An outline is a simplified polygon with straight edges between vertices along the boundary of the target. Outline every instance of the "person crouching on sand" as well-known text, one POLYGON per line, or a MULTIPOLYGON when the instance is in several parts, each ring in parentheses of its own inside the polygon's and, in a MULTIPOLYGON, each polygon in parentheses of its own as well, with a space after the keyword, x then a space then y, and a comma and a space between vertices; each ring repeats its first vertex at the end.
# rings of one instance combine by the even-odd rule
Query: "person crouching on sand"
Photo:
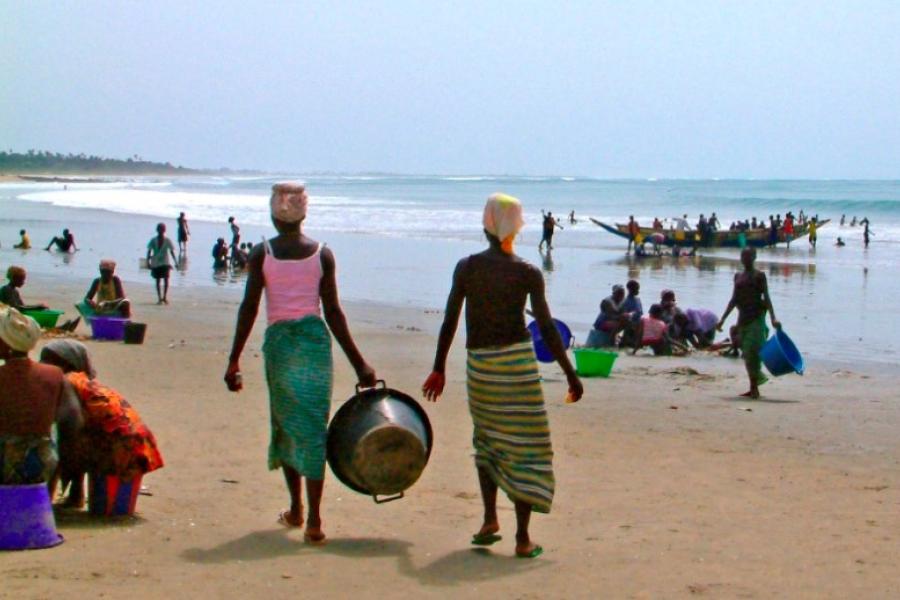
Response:
POLYGON ((27 273, 24 268, 17 266, 10 266, 6 274, 8 283, 0 288, 0 303, 16 309, 20 311, 27 310, 42 310, 48 307, 44 304, 38 304, 26 305, 23 300, 19 291, 25 284, 27 277, 27 273))
POLYGON ((716 328, 721 332, 728 317, 734 308, 738 309, 737 331, 740 342, 740 347, 750 383, 750 390, 741 395, 752 398, 759 398, 759 386, 766 382, 768 378, 762 373, 760 351, 769 336, 765 321, 766 314, 768 310, 773 328, 780 329, 781 325, 775 316, 774 309, 769 295, 766 275, 755 268, 756 251, 752 248, 745 248, 741 253, 741 261, 746 271, 735 275, 733 294, 716 328))
POLYGON ((128 319, 131 315, 129 300, 126 298, 121 280, 115 274, 116 262, 110 259, 102 259, 99 265, 99 277, 94 279, 84 299, 85 304, 89 306, 99 315, 116 315, 128 319))
POLYGON ((355 370, 360 386, 372 387, 377 377, 354 343, 338 298, 335 259, 332 251, 302 233, 301 227, 306 215, 308 199, 303 185, 291 183, 280 183, 273 186, 270 202, 272 221, 279 235, 253 248, 249 258, 245 295, 239 310, 232 350, 224 379, 230 391, 242 390, 239 358, 254 324, 263 290, 266 295, 267 326, 263 349, 271 412, 271 439, 269 449, 269 469, 282 468, 290 496, 290 509, 280 513, 279 522, 288 527, 302 527, 304 523, 301 495, 302 478, 306 477, 308 510, 304 539, 311 543, 321 543, 325 540, 320 513, 324 479, 327 427, 332 392, 333 368, 329 328, 355 370))
POLYGON ((461 259, 456 266, 432 370, 421 389, 428 401, 436 401, 444 390, 446 362, 464 301, 466 305, 468 399, 474 426, 475 459, 484 507, 483 525, 472 538, 472 544, 486 546, 500 540, 496 500, 499 486, 514 502, 517 522, 515 553, 519 557, 533 558, 542 554, 542 548, 531 540, 528 527, 532 511, 548 513, 551 507, 555 485, 552 467, 553 450, 536 359, 524 318, 525 306, 530 297, 531 308, 544 340, 568 378, 569 401, 579 401, 583 392, 582 385, 567 356, 546 301, 542 272, 513 253, 513 240, 523 224, 521 204, 516 198, 496 193, 486 201, 483 222, 489 246, 486 251, 461 259))
POLYGON ((53 340, 41 350, 40 362, 59 367, 77 396, 85 424, 68 451, 60 452, 60 474, 64 488, 69 487, 69 494, 63 505, 72 508, 84 507, 84 474, 89 473, 95 476, 114 476, 126 481, 163 467, 164 463, 153 435, 130 404, 116 391, 98 382, 86 347, 75 340, 53 340))

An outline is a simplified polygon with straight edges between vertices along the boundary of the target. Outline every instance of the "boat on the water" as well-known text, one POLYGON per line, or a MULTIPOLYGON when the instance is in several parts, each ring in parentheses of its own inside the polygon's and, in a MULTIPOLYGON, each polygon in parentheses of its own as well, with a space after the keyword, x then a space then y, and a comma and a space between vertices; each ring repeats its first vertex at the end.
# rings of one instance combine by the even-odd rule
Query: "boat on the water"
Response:
MULTIPOLYGON (((660 245, 686 247, 740 247, 744 246, 757 247, 764 247, 772 245, 769 228, 759 228, 742 231, 720 230, 711 232, 706 240, 702 240, 697 232, 693 230, 678 232, 674 228, 664 229, 655 229, 651 227, 639 227, 640 237, 645 240, 654 234, 662 234, 664 239, 660 245)), ((590 218, 593 223, 613 234, 629 240, 628 224, 617 223, 612 225, 590 218)), ((793 241, 807 236, 809 231, 809 222, 800 225, 795 223, 793 241)), ((783 227, 778 230, 777 243, 785 243, 786 239, 783 227)), ((824 219, 818 222, 818 229, 829 223, 831 219, 824 219)))

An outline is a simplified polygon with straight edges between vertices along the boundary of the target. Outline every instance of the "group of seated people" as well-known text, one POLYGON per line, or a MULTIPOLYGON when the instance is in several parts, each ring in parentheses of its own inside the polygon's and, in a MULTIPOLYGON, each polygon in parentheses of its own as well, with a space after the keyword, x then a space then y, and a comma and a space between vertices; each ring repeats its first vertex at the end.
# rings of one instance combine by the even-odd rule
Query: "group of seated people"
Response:
POLYGON ((235 269, 244 269, 248 263, 250 250, 252 250, 253 244, 249 242, 230 246, 226 244, 225 239, 220 237, 217 240, 212 249, 213 267, 216 270, 226 269, 229 264, 235 269))
POLYGON ((690 352, 690 348, 708 348, 713 345, 718 319, 714 312, 706 309, 679 309, 674 291, 666 289, 661 292, 660 301, 652 305, 645 315, 640 297, 640 283, 631 279, 625 286, 614 285, 611 294, 600 303, 600 311, 588 336, 586 347, 613 347, 632 348, 634 353, 646 346, 657 355, 667 355, 690 352))
POLYGON ((47 483, 52 495, 58 482, 68 491, 67 506, 80 507, 85 504, 84 475, 115 476, 123 480, 129 480, 164 466, 154 436, 128 402, 116 391, 98 382, 86 347, 79 342, 67 339, 52 340, 41 349, 39 363, 28 357, 41 338, 41 329, 33 319, 8 306, 0 306, 0 458, 0 485, 20 485, 47 483))
MULTIPOLYGON (((101 316, 131 317, 131 304, 125 294, 121 279, 115 275, 116 262, 105 258, 99 265, 99 276, 93 280, 81 304, 76 306, 84 317, 101 316)), ((49 307, 43 303, 25 304, 20 291, 27 279, 27 271, 21 266, 10 266, 6 273, 7 283, 0 287, 0 304, 24 312, 45 310, 49 307)), ((73 331, 81 318, 61 324, 58 329, 73 331)))

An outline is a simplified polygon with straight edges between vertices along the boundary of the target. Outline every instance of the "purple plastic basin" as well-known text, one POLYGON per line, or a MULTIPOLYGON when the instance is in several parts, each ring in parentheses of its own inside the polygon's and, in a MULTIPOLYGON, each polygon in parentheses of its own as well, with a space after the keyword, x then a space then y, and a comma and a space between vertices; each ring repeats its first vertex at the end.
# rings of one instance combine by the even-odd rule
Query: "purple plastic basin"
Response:
POLYGON ((94 339, 100 340, 123 341, 125 332, 125 325, 129 323, 129 319, 114 317, 106 317, 96 316, 91 319, 92 335, 94 339))
POLYGON ((57 532, 48 490, 45 483, 25 485, 0 485, 0 550, 19 550, 48 548, 62 543, 63 539, 57 532))

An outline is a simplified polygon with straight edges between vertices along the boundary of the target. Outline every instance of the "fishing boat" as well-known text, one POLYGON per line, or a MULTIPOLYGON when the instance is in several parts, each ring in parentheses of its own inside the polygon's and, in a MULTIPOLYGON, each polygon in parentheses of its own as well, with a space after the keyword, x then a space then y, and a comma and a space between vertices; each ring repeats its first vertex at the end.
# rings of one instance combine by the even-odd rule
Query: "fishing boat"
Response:
MULTIPOLYGON (((770 245, 770 228, 760 228, 742 231, 722 230, 711 232, 707 240, 701 240, 699 235, 695 230, 677 232, 674 228, 664 229, 656 229, 649 227, 639 227, 640 239, 647 239, 654 234, 662 234, 665 238, 660 245, 670 246, 733 247, 765 247, 770 245)), ((622 238, 629 239, 628 224, 617 223, 612 225, 590 218, 593 223, 609 232, 622 238)), ((802 225, 795 224, 793 241, 807 236, 809 231, 809 222, 802 225)), ((778 230, 777 243, 786 243, 783 227, 778 230)), ((829 223, 831 219, 825 219, 818 222, 818 229, 829 223)))

